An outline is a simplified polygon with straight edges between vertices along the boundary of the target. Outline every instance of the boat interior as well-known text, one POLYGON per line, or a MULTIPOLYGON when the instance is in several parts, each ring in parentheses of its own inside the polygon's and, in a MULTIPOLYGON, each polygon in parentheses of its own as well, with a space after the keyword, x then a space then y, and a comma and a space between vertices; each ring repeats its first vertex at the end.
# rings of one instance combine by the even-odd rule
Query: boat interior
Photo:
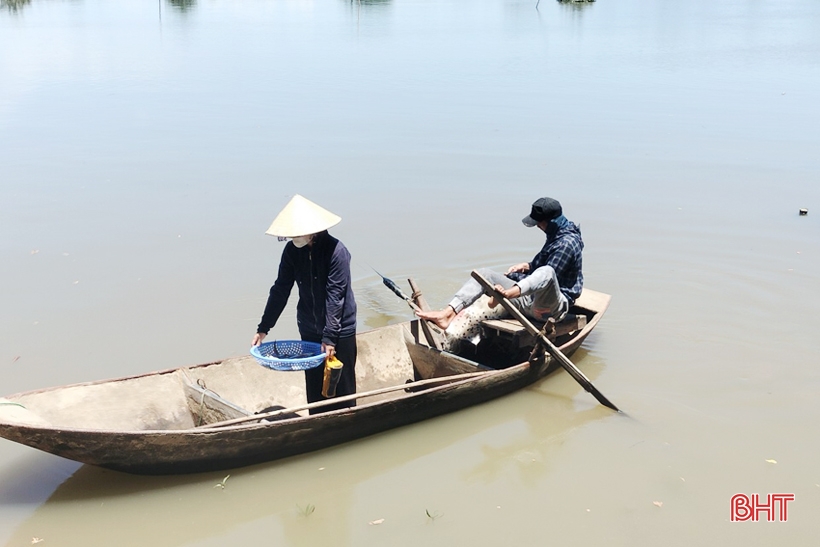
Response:
MULTIPOLYGON (((317 406, 306 403, 303 373, 274 371, 260 365, 250 356, 240 356, 212 363, 126 378, 51 388, 0 398, 0 423, 14 423, 46 428, 117 431, 182 430, 245 423, 257 423, 263 418, 273 421, 307 416, 317 406)), ((515 320, 501 318, 482 321, 480 342, 453 344, 444 351, 436 350, 445 342, 440 331, 434 329, 430 340, 417 320, 379 328, 358 335, 357 385, 356 404, 361 405, 404 396, 409 392, 492 373, 527 360, 535 344, 535 338, 515 320)), ((559 347, 580 334, 596 313, 583 305, 580 300, 562 322, 544 329, 559 347)))

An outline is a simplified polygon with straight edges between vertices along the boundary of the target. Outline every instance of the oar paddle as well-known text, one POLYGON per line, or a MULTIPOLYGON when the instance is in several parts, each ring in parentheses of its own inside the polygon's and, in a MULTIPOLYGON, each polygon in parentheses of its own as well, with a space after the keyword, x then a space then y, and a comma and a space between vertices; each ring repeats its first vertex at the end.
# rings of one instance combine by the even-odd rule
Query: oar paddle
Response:
POLYGON ((550 354, 586 391, 590 393, 602 404, 618 412, 621 411, 601 393, 597 390, 582 372, 541 332, 502 294, 477 271, 472 271, 472 277, 481 284, 485 291, 499 301, 510 314, 519 321, 529 333, 536 337, 550 354))
MULTIPOLYGON (((399 297, 407 302, 414 311, 422 311, 420 307, 397 286, 395 282, 379 273, 374 267, 373 270, 383 279, 383 284, 399 297)), ((422 330, 429 345, 441 351, 442 347, 440 341, 436 339, 435 335, 431 331, 428 320, 420 319, 422 330)))
POLYGON ((382 278, 384 285, 388 288, 400 298, 406 301, 414 311, 422 311, 417 304, 409 297, 390 279, 380 274, 374 267, 374 271, 382 278))

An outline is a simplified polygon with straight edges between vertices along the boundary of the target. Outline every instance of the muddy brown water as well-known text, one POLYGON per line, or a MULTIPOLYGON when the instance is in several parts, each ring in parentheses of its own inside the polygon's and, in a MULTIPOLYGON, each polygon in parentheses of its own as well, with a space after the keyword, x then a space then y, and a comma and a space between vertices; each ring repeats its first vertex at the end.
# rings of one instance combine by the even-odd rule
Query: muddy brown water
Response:
MULTIPOLYGON (((0 545, 96 545, 219 545, 238 543, 368 545, 659 545, 808 545, 817 538, 816 512, 820 509, 818 323, 820 268, 820 5, 811 0, 670 3, 657 0, 583 3, 499 1, 137 2, 6 0, 0 11, 0 394, 139 373, 246 353, 278 263, 281 244, 262 233, 291 194, 299 192, 344 217, 332 232, 350 247, 361 331, 410 318, 409 309, 382 286, 372 267, 405 286, 414 277, 433 306, 442 306, 475 266, 503 267, 533 257, 542 237, 519 224, 533 199, 556 196, 584 232, 586 286, 614 295, 609 312, 573 360, 627 416, 613 415, 561 372, 516 394, 471 409, 317 453, 227 472, 179 477, 136 477, 84 466, 0 440, 0 545), (736 493, 794 493, 786 522, 730 522, 730 499, 736 493)), ((296 336, 292 305, 274 331, 279 338, 296 336)))

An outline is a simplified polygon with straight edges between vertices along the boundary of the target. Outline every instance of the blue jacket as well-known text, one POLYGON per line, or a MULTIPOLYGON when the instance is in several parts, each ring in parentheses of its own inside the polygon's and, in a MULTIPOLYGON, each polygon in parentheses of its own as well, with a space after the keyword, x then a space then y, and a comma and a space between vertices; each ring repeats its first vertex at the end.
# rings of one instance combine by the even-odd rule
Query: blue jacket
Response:
POLYGON ((266 334, 277 322, 286 304, 295 280, 298 287, 297 322, 302 339, 320 339, 324 343, 336 345, 339 339, 354 335, 356 331, 356 315, 357 309, 351 285, 350 254, 342 242, 323 231, 316 236, 312 245, 298 248, 291 242, 287 243, 283 251, 277 279, 271 288, 265 309, 257 331, 266 334))

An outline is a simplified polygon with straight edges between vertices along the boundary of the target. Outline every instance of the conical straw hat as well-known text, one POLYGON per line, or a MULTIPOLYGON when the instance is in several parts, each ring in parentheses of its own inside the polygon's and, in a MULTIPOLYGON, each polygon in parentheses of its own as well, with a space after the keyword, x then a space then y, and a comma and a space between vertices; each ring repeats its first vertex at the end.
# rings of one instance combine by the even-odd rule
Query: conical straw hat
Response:
POLYGON ((295 237, 308 235, 324 231, 337 224, 341 221, 341 217, 330 212, 300 195, 296 194, 277 216, 265 234, 282 237, 295 237))

